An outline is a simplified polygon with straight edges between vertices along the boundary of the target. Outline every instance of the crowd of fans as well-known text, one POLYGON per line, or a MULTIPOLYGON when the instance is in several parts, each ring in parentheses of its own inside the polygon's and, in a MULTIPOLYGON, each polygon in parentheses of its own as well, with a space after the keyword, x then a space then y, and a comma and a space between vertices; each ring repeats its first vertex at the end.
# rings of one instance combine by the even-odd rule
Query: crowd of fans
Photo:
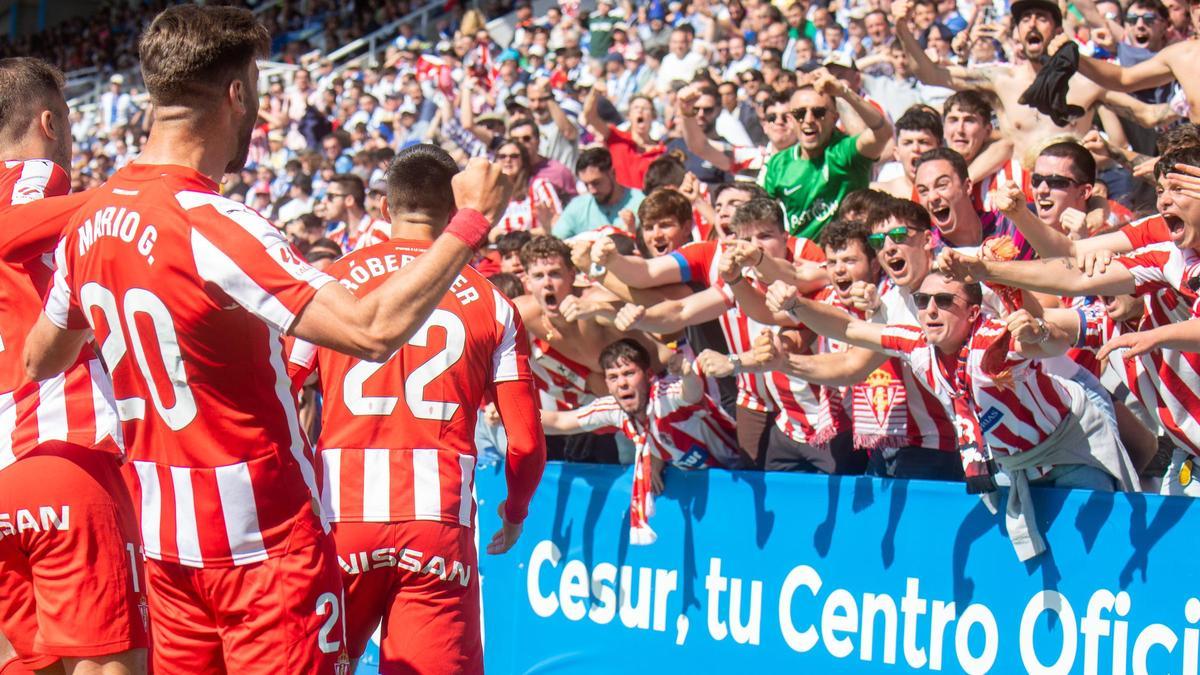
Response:
MULTIPOLYGON (((314 264, 324 265, 352 249, 389 238, 383 176, 397 150, 418 143, 438 144, 459 161, 487 156, 514 180, 512 202, 491 233, 492 248, 475 262, 515 302, 528 332, 552 460, 639 463, 638 478, 660 489, 662 465, 799 471, 965 481, 968 491, 986 494, 1007 481, 1018 503, 1027 484, 1190 494, 1200 387, 1190 352, 1161 349, 1132 360, 1104 347, 1118 335, 1186 320, 1197 297, 1191 266, 1200 143, 1188 91, 1200 6, 1184 0, 967 1, 939 0, 693 0, 643 3, 563 0, 536 14, 528 0, 517 0, 503 41, 490 34, 483 11, 450 5, 427 35, 406 24, 380 54, 344 67, 320 55, 413 7, 397 1, 364 11, 317 2, 284 4, 264 14, 276 35, 319 21, 315 37, 283 51, 300 68, 269 79, 246 170, 228 177, 223 190, 272 219, 314 264)), ((76 187, 93 187, 136 154, 152 118, 116 75, 95 114, 74 113, 76 187)), ((9 44, 71 65, 123 65, 141 13, 121 8, 111 22, 71 24, 102 46, 9 44)), ((480 424, 479 447, 504 452, 501 427, 480 424)))

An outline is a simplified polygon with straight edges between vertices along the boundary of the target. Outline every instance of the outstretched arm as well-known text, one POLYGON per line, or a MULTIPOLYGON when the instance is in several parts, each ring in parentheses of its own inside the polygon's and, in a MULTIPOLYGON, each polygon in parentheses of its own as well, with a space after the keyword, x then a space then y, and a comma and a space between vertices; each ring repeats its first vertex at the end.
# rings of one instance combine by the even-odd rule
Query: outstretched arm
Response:
POLYGON ((970 89, 995 90, 990 68, 967 68, 955 65, 947 66, 934 63, 924 51, 909 27, 909 23, 913 5, 912 0, 899 0, 891 4, 896 36, 914 64, 914 73, 917 78, 926 84, 959 90, 970 89))
POLYGON ((1166 349, 1188 352, 1200 352, 1200 320, 1195 318, 1184 322, 1165 325, 1151 330, 1121 334, 1108 342, 1097 352, 1097 358, 1102 362, 1118 349, 1126 349, 1123 358, 1132 358, 1153 350, 1166 349))
POLYGON ((1027 290, 1061 296, 1104 295, 1122 295, 1135 293, 1136 285, 1132 273, 1122 265, 1109 265, 1102 271, 1095 272, 1090 276, 1070 258, 1060 258, 1026 261, 984 261, 947 248, 939 256, 937 262, 939 268, 948 275, 967 283, 989 281, 1027 290))

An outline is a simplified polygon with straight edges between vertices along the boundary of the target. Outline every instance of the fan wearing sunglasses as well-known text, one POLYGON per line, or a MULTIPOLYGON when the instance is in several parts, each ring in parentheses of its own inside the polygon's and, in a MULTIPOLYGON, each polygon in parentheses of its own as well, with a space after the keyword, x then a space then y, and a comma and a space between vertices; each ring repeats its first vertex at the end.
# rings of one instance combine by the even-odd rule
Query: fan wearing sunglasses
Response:
MULTIPOLYGON (((1038 366, 1038 360, 1063 355, 1078 336, 1079 318, 1073 310, 1043 310, 1034 302, 1002 319, 982 317, 982 287, 975 283, 966 284, 936 272, 928 275, 913 296, 918 306, 918 324, 883 325, 855 319, 824 305, 800 297, 784 283, 771 286, 767 302, 773 310, 787 312, 822 334, 903 360, 921 383, 955 418, 956 426, 973 428, 973 443, 986 444, 1015 487, 1009 495, 1008 530, 1020 558, 1026 560, 1045 550, 1034 522, 1027 486, 1040 485, 1108 491, 1136 489, 1136 472, 1116 434, 1115 427, 1076 383, 1051 376, 1038 366), (1022 540, 1017 533, 1029 534, 1029 541, 1022 540)), ((790 370, 793 358, 781 359, 781 345, 763 340, 756 346, 756 357, 790 370)))
POLYGON ((767 162, 775 153, 796 144, 796 132, 789 120, 790 96, 782 93, 772 93, 759 120, 768 141, 767 146, 740 146, 736 144, 726 148, 725 144, 711 141, 705 134, 702 127, 696 119, 687 115, 685 107, 695 101, 697 89, 689 87, 680 91, 678 99, 680 103, 683 135, 689 153, 723 171, 731 173, 754 172, 761 175, 767 162))
POLYGON ((813 73, 812 86, 797 89, 791 99, 791 121, 799 142, 789 150, 776 154, 768 163, 761 183, 768 194, 782 202, 788 218, 788 230, 793 235, 815 240, 825 224, 833 218, 841 201, 849 192, 868 187, 873 163, 879 159, 892 134, 891 126, 877 109, 826 70, 820 69, 813 73), (865 128, 858 136, 848 136, 837 129, 838 116, 835 99, 841 99, 863 120, 865 128))

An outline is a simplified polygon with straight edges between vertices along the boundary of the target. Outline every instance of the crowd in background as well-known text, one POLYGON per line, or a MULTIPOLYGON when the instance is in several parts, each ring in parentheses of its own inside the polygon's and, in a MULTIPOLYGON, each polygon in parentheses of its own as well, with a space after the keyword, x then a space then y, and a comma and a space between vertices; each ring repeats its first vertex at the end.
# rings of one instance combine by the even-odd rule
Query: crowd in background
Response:
MULTIPOLYGON (((396 151, 419 142, 439 145, 460 162, 486 156, 514 179, 514 195, 476 266, 514 300, 529 333, 552 459, 627 463, 644 458, 655 482, 662 464, 965 480, 971 492, 989 492, 994 480, 1101 489, 1156 488, 1190 465, 1194 383, 1188 355, 1129 361, 1101 350, 1116 335, 1187 319, 1197 291, 1170 266, 1186 264, 1187 193, 1174 163, 1190 164, 1200 143, 1177 54, 1191 47, 1200 11, 1185 0, 970 1, 966 0, 706 0, 532 4, 519 0, 513 6, 443 7, 425 35, 405 23, 379 53, 348 62, 325 58, 338 47, 417 8, 411 3, 284 2, 261 15, 277 37, 278 60, 298 67, 267 77, 247 168, 227 178, 222 191, 259 209, 317 266, 390 236, 382 203, 385 171, 396 151), (1079 50, 1069 88, 1046 77, 1068 41, 1079 50), (1025 278, 1003 266, 1038 259, 1068 261, 1025 278), (1018 102, 1022 90, 1041 85, 1043 101, 1018 102), (1065 118, 1055 106, 1056 93, 1080 108, 1065 118)), ((154 116, 119 72, 94 110, 72 111, 75 189, 93 188, 136 155, 154 116)), ((7 52, 44 55, 67 69, 91 64, 116 72, 132 64, 132 38, 162 2, 104 12, 4 46, 7 52)), ((489 422, 479 428, 480 449, 503 451, 502 429, 489 422)))

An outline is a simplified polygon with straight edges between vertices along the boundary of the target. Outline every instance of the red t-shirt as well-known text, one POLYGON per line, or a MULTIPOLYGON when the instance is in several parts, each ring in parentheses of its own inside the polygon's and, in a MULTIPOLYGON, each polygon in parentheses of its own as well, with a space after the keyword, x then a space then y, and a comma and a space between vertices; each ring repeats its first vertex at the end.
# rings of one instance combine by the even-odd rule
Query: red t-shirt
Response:
POLYGON ((642 190, 644 176, 650 164, 665 153, 666 149, 662 143, 642 151, 629 132, 620 130, 609 124, 609 134, 605 142, 611 154, 617 182, 624 187, 642 190))

